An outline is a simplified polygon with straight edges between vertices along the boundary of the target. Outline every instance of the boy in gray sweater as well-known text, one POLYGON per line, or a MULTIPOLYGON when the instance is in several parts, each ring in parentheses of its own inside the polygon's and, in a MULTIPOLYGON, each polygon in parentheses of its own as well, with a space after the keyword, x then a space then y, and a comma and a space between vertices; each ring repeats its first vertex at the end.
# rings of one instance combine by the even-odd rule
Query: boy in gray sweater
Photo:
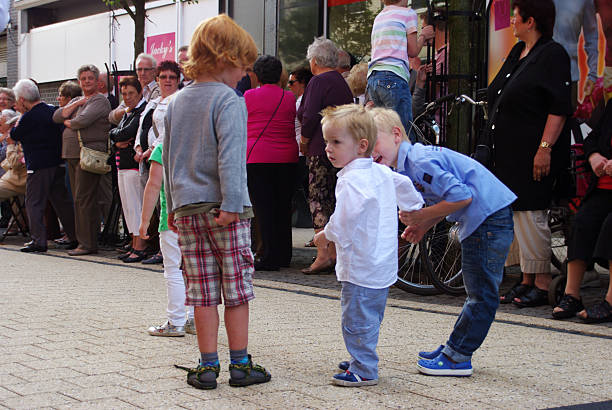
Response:
POLYGON ((224 316, 230 351, 230 386, 238 387, 270 381, 271 375, 267 370, 253 363, 247 352, 249 311, 249 300, 254 298, 252 281, 253 267, 253 256, 250 249, 250 219, 253 215, 247 189, 246 164, 246 130, 247 114, 244 99, 238 96, 233 89, 257 57, 257 49, 250 35, 224 14, 203 21, 194 32, 190 47, 190 57, 184 68, 187 75, 195 81, 175 96, 168 107, 162 157, 168 209, 168 227, 179 234, 179 243, 183 257, 186 283, 186 305, 194 306, 198 342, 201 358, 197 369, 182 368, 188 371, 187 382, 198 389, 215 389, 220 369, 217 350, 219 318, 217 304, 225 303, 224 316))

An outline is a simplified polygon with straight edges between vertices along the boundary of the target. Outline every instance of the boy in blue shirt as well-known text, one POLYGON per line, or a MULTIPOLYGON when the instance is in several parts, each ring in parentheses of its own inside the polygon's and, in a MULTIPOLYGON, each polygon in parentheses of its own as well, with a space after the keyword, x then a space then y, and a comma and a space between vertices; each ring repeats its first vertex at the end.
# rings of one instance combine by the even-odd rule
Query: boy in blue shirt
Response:
POLYGON ((494 319, 499 303, 498 289, 503 277, 503 268, 513 237, 513 225, 511 205, 517 197, 483 166, 469 157, 442 147, 410 143, 398 115, 390 110, 376 107, 372 112, 378 128, 377 142, 372 155, 376 162, 393 167, 400 173, 409 177, 420 191, 428 207, 409 212, 400 211, 400 219, 407 226, 401 237, 413 243, 419 242, 427 231, 445 217, 452 222, 457 222, 462 249, 462 271, 467 298, 447 343, 430 352, 420 352, 417 367, 423 374, 443 376, 470 376, 472 372, 471 358, 473 353, 483 342, 494 319))

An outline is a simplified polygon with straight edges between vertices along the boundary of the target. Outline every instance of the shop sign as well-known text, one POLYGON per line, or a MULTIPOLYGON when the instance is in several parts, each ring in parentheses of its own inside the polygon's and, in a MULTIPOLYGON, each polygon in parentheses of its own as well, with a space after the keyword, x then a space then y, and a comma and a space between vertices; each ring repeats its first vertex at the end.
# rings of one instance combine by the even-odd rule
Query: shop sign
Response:
POLYGON ((146 52, 154 57, 158 63, 162 61, 167 60, 175 61, 175 34, 173 31, 172 33, 160 34, 161 35, 148 36, 146 42, 146 52))

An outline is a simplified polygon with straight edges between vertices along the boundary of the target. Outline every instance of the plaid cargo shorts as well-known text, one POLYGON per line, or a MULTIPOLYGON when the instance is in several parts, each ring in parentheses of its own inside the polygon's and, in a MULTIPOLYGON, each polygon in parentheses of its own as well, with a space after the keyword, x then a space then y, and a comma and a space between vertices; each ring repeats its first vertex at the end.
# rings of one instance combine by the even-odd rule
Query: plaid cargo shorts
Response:
POLYGON ((213 213, 201 213, 177 218, 175 223, 179 231, 179 243, 184 264, 183 272, 186 290, 186 305, 193 306, 215 306, 222 303, 221 292, 225 306, 237 306, 245 303, 254 298, 252 279, 254 259, 250 247, 250 219, 242 219, 227 226, 220 226, 215 222, 213 213))

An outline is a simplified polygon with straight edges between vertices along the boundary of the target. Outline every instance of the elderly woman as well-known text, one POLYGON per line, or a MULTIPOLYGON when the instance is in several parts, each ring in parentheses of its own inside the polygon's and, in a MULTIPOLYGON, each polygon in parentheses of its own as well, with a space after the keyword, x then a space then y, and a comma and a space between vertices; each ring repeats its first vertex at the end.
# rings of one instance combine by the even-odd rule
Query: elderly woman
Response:
POLYGON ((285 91, 278 85, 281 79, 282 63, 274 57, 265 55, 258 58, 254 64, 253 68, 261 87, 246 91, 244 96, 248 114, 247 129, 247 165, 248 187, 261 239, 261 245, 255 265, 255 270, 277 270, 281 267, 289 267, 292 255, 291 201, 298 157, 298 146, 295 139, 295 99, 290 91, 285 91))
POLYGON ((519 197, 513 204, 515 237, 519 249, 521 269, 523 273, 523 280, 499 299, 501 303, 513 303, 520 307, 540 306, 548 303, 547 291, 550 280, 551 233, 547 221, 547 210, 552 199, 555 176, 561 168, 566 167, 569 159, 569 131, 565 126, 566 116, 571 115, 570 68, 569 57, 562 46, 552 40, 555 11, 553 0, 514 0, 513 31, 519 41, 511 50, 499 72, 488 89, 488 100, 490 107, 498 106, 488 125, 493 147, 494 174, 519 197))
MULTIPOLYGON (((335 188, 337 171, 329 161, 325 153, 325 144, 322 133, 320 112, 326 107, 353 103, 353 95, 342 75, 336 71, 338 50, 331 40, 319 37, 308 47, 307 56, 313 76, 305 90, 302 103, 297 114, 302 126, 301 132, 300 151, 306 156, 309 169, 309 200, 315 234, 323 229, 335 208, 335 188)), ((327 247, 317 247, 317 255, 312 265, 301 272, 307 274, 318 274, 332 271, 335 264, 335 248, 331 245, 327 247)))
MULTIPOLYGON (((0 90, 0 111, 7 109, 13 109, 15 102, 15 95, 11 89, 2 87, 0 90)), ((0 202, 1 209, 0 210, 1 217, 0 220, 0 227, 6 227, 10 218, 10 206, 7 200, 0 202)), ((0 163, 6 158, 8 145, 6 141, 0 141, 0 163)), ((0 176, 4 174, 4 170, 0 167, 0 176)))
POLYGON ((124 263, 130 263, 142 261, 145 257, 145 241, 139 237, 139 230, 142 207, 142 201, 144 189, 140 181, 139 166, 134 146, 141 114, 146 106, 146 102, 143 98, 141 84, 136 77, 123 77, 119 83, 119 87, 126 110, 118 126, 110 131, 110 137, 116 149, 116 161, 118 172, 118 185, 123 211, 128 229, 132 237, 132 245, 130 251, 120 257, 124 263))
POLYGON ((94 65, 82 65, 77 72, 77 77, 84 96, 72 99, 70 103, 54 112, 53 119, 56 123, 62 123, 73 132, 63 132, 62 157, 66 160, 74 202, 75 210, 76 238, 79 244, 77 248, 67 252, 72 256, 78 256, 97 253, 98 245, 97 241, 100 228, 100 218, 97 197, 101 175, 84 171, 80 166, 80 150, 82 145, 103 152, 108 150, 108 131, 110 127, 108 120, 108 115, 111 109, 108 99, 98 92, 99 69, 94 65))
POLYGON ((4 109, 0 114, 0 141, 7 143, 6 158, 0 163, 4 172, 0 179, 0 201, 6 200, 14 196, 25 195, 26 185, 26 178, 27 176, 25 163, 23 161, 23 151, 20 144, 10 139, 10 130, 19 114, 10 109, 4 109))
POLYGON ((572 317, 577 314, 586 323, 612 322, 612 280, 609 281, 608 291, 603 300, 585 309, 580 298, 580 287, 588 262, 594 259, 603 264, 607 263, 612 277, 612 119, 612 103, 608 103, 603 116, 598 124, 584 142, 585 155, 593 172, 593 176, 586 194, 573 222, 568 247, 567 282, 564 295, 559 304, 552 312, 552 316, 557 319, 563 319, 572 317))

